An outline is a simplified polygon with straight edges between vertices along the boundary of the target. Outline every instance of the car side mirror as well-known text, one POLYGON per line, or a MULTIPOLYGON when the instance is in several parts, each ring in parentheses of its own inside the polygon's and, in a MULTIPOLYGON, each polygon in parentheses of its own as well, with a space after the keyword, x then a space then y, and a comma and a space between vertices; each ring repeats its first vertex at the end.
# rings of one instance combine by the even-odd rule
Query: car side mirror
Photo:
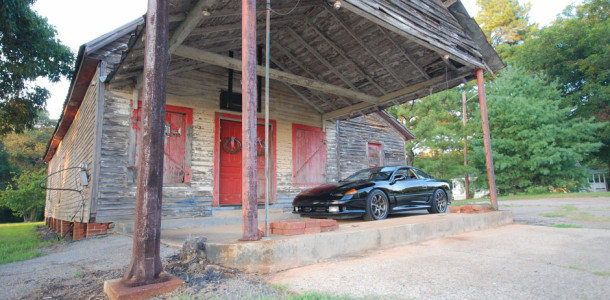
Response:
POLYGON ((407 179, 408 178, 404 175, 400 174, 399 175, 395 175, 393 180, 392 183, 396 183, 398 181, 402 181, 407 179))

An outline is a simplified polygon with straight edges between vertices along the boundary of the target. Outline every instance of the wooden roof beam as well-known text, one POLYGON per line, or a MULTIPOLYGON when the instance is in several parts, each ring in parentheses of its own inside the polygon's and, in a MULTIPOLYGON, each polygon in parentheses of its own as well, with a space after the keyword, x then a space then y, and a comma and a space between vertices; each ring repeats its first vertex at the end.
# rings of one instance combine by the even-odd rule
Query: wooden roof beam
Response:
POLYGON ((388 38, 395 47, 399 49, 399 51, 407 60, 409 62, 421 73, 423 77, 429 80, 431 78, 423 69, 423 68, 418 65, 410 56, 398 43, 384 28, 378 25, 377 24, 378 29, 388 38))
MULTIPOLYGON (((325 58, 314 48, 311 46, 299 35, 290 27, 284 28, 303 46, 321 62, 328 68, 341 80, 347 85, 354 90, 359 91, 359 89, 351 83, 352 82, 348 79, 325 58)), ((370 101, 364 100, 364 101, 373 103, 371 102, 375 100, 370 101)))
POLYGON ((306 21, 322 39, 334 49, 341 56, 352 64, 371 84, 383 94, 385 94, 386 90, 378 84, 365 72, 363 68, 347 55, 348 54, 344 51, 324 33, 321 30, 311 19, 307 16, 306 21))
MULTIPOLYGON (((221 9, 219 10, 209 10, 210 17, 214 18, 221 17, 237 16, 241 16, 241 9, 221 9)), ((320 1, 301 1, 299 4, 297 9, 302 8, 307 8, 315 6, 320 5, 320 1)), ((169 23, 174 22, 182 21, 186 19, 186 14, 180 13, 170 15, 169 23)), ((278 5, 274 5, 273 8, 276 11, 286 9, 291 9, 294 7, 294 3, 288 3, 290 4, 278 5)), ((257 14, 266 12, 266 7, 257 8, 257 14)))
POLYGON ((371 57, 377 61, 397 82, 403 86, 407 86, 407 83, 403 80, 401 76, 399 75, 387 64, 373 51, 367 46, 364 42, 338 15, 335 11, 331 9, 327 6, 325 6, 327 12, 331 14, 334 18, 353 39, 364 49, 368 52, 371 57))
MULTIPOLYGON (((431 87, 436 84, 441 83, 447 80, 447 75, 441 75, 422 82, 387 94, 377 98, 375 104, 367 103, 364 102, 330 112, 323 115, 323 120, 332 119, 351 114, 353 112, 381 105, 394 100, 414 93, 426 88, 431 87)), ((459 78, 471 73, 471 69, 464 67, 459 69, 454 73, 458 74, 453 78, 459 78)))
MULTIPOLYGON (((276 45, 277 45, 276 49, 277 49, 281 52, 300 68, 313 78, 322 81, 321 76, 320 76, 312 71, 308 68, 299 60, 291 53, 283 47, 281 45, 277 40, 275 44, 276 45)), ((346 105, 350 105, 353 104, 344 99, 340 97, 340 101, 341 99, 346 105)), ((323 100, 331 104, 331 106, 333 106, 336 110, 336 106, 331 102, 326 100, 323 100)), ((284 69, 289 71, 289 68, 284 69)))
POLYGON ((188 36, 199 24, 204 17, 203 13, 202 13, 205 8, 209 8, 216 0, 199 0, 195 5, 189 12, 185 19, 174 32, 174 33, 169 40, 169 55, 175 52, 175 51, 184 41, 188 36))
MULTIPOLYGON (((312 94, 317 97, 320 101, 327 103, 328 103, 334 108, 332 109, 337 109, 337 107, 330 101, 329 101, 322 96, 320 92, 313 90, 311 90, 312 94)), ((286 66, 276 59, 272 57, 270 57, 270 61, 274 63, 277 66, 284 71, 290 71, 290 69, 286 66)), ((303 99, 304 98, 306 98, 298 91, 294 93, 296 94, 303 99)), ((292 91, 292 86, 286 84, 292 91)), ((318 107, 312 104, 316 109, 320 109, 318 107)), ((322 112, 320 111, 320 113, 324 113, 322 112)))
MULTIPOLYGON (((273 69, 269 69, 269 78, 274 80, 304 87, 335 95, 372 103, 378 98, 361 92, 352 90, 337 86, 324 82, 296 75, 273 69)), ((241 60, 231 58, 214 53, 186 46, 181 46, 176 49, 175 55, 210 64, 239 71, 242 69, 241 60)), ((265 66, 257 66, 257 76, 265 76, 265 66)))

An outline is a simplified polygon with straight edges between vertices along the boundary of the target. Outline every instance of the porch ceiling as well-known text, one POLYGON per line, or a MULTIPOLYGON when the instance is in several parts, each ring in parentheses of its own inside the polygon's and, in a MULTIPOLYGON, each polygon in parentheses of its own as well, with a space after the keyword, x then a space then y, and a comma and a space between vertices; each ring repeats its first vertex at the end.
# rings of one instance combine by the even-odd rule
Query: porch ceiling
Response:
MULTIPOLYGON (((445 6, 456 5, 455 1, 427 0, 423 1, 375 0, 370 1, 342 0, 342 8, 336 11, 327 0, 274 0, 272 4, 271 28, 270 79, 282 83, 322 114, 324 119, 348 118, 357 114, 367 113, 456 86, 462 82, 474 78, 474 68, 483 68, 490 71, 501 68, 501 63, 487 67, 480 44, 475 43, 452 14, 445 6)), ((210 70, 210 65, 240 70, 241 44, 241 1, 229 0, 170 0, 170 76, 184 72, 210 70), (228 51, 233 51, 235 59, 228 58, 228 51), (204 9, 210 12, 209 17, 202 14, 204 9)), ((144 31, 141 25, 132 37, 127 50, 107 81, 118 86, 137 83, 142 74, 144 49, 144 31)), ((265 1, 257 1, 257 44, 263 46, 265 42, 265 1)), ((258 71, 260 76, 265 74, 262 66, 258 71)))

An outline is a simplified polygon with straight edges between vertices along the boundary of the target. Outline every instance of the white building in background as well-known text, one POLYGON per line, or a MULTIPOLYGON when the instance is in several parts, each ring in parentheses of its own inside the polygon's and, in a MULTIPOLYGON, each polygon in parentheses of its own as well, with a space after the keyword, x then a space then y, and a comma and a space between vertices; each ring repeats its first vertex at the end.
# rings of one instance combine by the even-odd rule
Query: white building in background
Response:
POLYGON ((589 187, 586 191, 593 192, 602 192, 607 191, 607 185, 606 172, 597 170, 590 170, 591 175, 587 178, 587 182, 589 183, 589 187))
MULTIPOLYGON (((454 200, 466 200, 466 193, 464 181, 464 178, 454 178, 453 177, 452 182, 453 190, 452 188, 453 196, 454 200)), ((477 190, 474 191, 474 195, 472 193, 473 191, 471 187, 471 197, 475 198, 481 198, 489 195, 489 189, 477 190)), ((476 176, 475 178, 470 178, 470 182, 472 185, 472 182, 476 180, 476 176)))

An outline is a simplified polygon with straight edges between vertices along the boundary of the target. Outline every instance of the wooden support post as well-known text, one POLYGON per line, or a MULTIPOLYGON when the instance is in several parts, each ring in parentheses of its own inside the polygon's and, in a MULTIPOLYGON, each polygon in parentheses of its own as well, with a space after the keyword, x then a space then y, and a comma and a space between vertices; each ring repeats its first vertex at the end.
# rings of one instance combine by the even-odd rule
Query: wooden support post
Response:
POLYGON ((256 30, 256 0, 242 0, 242 140, 242 193, 243 235, 241 240, 248 241, 261 239, 258 233, 257 186, 257 145, 256 140, 257 136, 257 79, 256 30))
POLYGON ((488 181, 491 203, 494 210, 498 210, 497 194, 494 168, 492 152, 489 124, 487 109, 486 96, 484 82, 483 70, 477 67, 476 72, 480 107, 482 123, 483 134, 485 154, 488 177, 488 181))
POLYGON ((138 286, 156 283, 162 281, 167 278, 159 276, 162 271, 162 264, 160 256, 160 245, 163 169, 164 133, 168 55, 168 39, 169 1, 157 0, 149 0, 148 4, 143 79, 142 132, 142 146, 139 150, 139 170, 137 174, 137 191, 136 196, 132 259, 129 267, 123 278, 123 283, 129 286, 138 286))

